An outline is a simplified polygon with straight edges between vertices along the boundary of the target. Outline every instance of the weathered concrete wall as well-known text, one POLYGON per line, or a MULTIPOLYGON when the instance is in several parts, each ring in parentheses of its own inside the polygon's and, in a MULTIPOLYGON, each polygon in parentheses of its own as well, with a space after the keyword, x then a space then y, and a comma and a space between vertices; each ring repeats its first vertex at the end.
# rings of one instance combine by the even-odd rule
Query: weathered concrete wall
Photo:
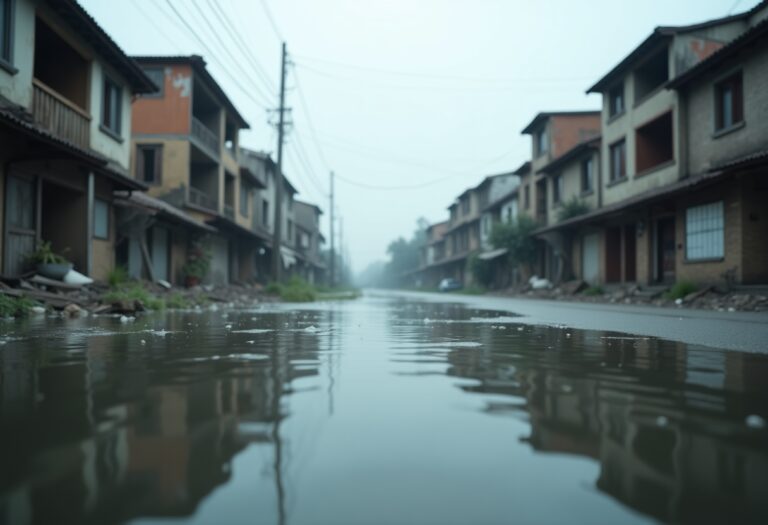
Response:
POLYGON ((558 216, 563 204, 575 198, 588 205, 590 210, 595 210, 598 206, 598 182, 599 154, 596 150, 591 152, 583 156, 578 157, 570 162, 559 172, 563 182, 563 190, 560 203, 555 203, 554 198, 554 175, 549 175, 548 208, 548 224, 556 224, 559 220, 558 216), (582 192, 582 162, 588 158, 591 158, 593 163, 593 191, 582 192))
POLYGON ((738 60, 730 62, 711 74, 693 82, 686 93, 688 121, 687 131, 688 155, 688 170, 690 174, 696 175, 730 160, 761 150, 768 148, 768 48, 764 47, 752 54, 746 55, 738 60), (715 131, 715 84, 721 79, 742 70, 744 110, 744 125, 724 134, 718 135, 715 131))
POLYGON ((141 97, 134 101, 132 108, 132 130, 135 135, 148 134, 189 135, 191 131, 192 93, 192 71, 190 66, 185 64, 162 67, 164 74, 164 97, 141 97))
POLYGON ((14 14, 14 25, 12 49, 12 64, 18 71, 13 74, 0 66, 0 95, 21 106, 29 108, 32 102, 32 88, 35 28, 35 2, 31 0, 16 0, 14 14))

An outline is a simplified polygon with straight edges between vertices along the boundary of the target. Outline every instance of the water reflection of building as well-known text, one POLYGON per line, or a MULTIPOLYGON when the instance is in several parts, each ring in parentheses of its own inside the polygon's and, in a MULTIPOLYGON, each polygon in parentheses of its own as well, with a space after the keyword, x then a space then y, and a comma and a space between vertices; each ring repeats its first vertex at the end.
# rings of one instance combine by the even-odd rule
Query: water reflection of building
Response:
MULTIPOLYGON (((508 395, 509 402, 494 401, 486 406, 490 413, 526 414, 532 430, 523 440, 539 451, 575 454, 592 458, 601 465, 597 488, 636 510, 665 521, 688 523, 745 523, 768 514, 768 440, 765 432, 748 429, 744 423, 745 415, 763 410, 768 400, 768 360, 754 355, 719 351, 655 339, 625 338, 619 334, 574 331, 544 327, 526 328, 523 333, 482 330, 493 339, 484 343, 485 351, 458 349, 449 353, 449 374, 478 380, 477 384, 462 387, 465 391, 508 395)), ((440 328, 446 338, 453 328, 440 328)))
MULTIPOLYGON (((302 338, 300 356, 289 350, 296 347, 296 334, 274 335, 268 360, 231 360, 189 361, 189 352, 212 355, 204 346, 211 342, 205 332, 196 340, 194 333, 187 344, 169 337, 158 343, 153 356, 137 350, 137 336, 88 337, 81 342, 85 353, 67 354, 38 338, 5 347, 0 357, 1 390, 0 397, 0 443, 0 523, 113 523, 140 516, 182 516, 192 514, 205 496, 230 479, 233 457, 251 442, 265 443, 273 449, 275 485, 282 485, 280 423, 289 415, 283 401, 296 379, 318 374, 317 368, 307 364, 310 356, 317 358, 319 338, 302 338), (293 363, 302 358, 301 367, 293 363)), ((231 341, 218 340, 219 346, 232 353, 231 341)))

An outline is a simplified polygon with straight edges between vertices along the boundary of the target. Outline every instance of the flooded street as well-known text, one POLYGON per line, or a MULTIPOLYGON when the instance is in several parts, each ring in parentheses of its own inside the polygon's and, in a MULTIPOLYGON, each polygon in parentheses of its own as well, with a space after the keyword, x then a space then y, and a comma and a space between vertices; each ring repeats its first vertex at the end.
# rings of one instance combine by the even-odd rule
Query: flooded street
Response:
POLYGON ((643 336, 524 323, 512 313, 471 308, 463 304, 368 296, 354 301, 149 315, 128 324, 112 317, 72 320, 40 318, 0 324, 0 524, 66 523, 329 524, 442 524, 569 523, 575 515, 580 523, 765 523, 768 519, 768 356, 709 348, 643 336))

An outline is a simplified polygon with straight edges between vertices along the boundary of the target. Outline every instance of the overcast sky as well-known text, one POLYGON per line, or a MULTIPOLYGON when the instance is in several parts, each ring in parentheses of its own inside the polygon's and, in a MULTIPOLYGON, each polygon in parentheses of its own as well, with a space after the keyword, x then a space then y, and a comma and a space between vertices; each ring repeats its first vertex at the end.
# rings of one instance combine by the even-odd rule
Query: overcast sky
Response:
POLYGON ((328 213, 329 169, 337 172, 337 210, 343 221, 344 242, 357 272, 376 259, 385 259, 387 243, 398 236, 410 236, 420 215, 435 223, 446 218, 446 208, 457 195, 487 175, 512 170, 529 158, 529 140, 519 132, 539 111, 598 109, 600 98, 583 92, 641 42, 655 26, 693 23, 748 9, 758 0, 646 0, 642 2, 542 0, 172 0, 173 6, 198 35, 193 37, 169 6, 168 0, 80 0, 83 5, 128 54, 203 54, 211 71, 252 127, 240 136, 243 146, 275 152, 276 135, 264 106, 276 107, 281 38, 285 40, 294 65, 289 72, 287 100, 293 111, 294 125, 288 137, 285 172, 300 192, 300 199, 319 204, 326 212, 322 229, 329 232, 328 213), (360 185, 390 188, 385 190, 364 188, 360 185))

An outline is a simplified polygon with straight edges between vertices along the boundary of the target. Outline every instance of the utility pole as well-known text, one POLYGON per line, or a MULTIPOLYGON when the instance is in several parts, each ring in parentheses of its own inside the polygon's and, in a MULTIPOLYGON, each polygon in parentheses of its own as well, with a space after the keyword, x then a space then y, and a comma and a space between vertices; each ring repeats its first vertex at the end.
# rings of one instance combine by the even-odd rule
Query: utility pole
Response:
POLYGON ((282 45, 281 76, 279 101, 278 141, 277 150, 277 162, 275 180, 275 199, 273 241, 272 260, 273 282, 281 282, 282 264, 281 256, 282 226, 282 204, 284 185, 282 170, 285 116, 285 84, 287 64, 287 53, 285 41, 282 45))
POLYGON ((331 287, 335 286, 335 230, 334 207, 334 182, 335 176, 333 171, 331 171, 330 176, 330 257, 329 286, 331 287))

